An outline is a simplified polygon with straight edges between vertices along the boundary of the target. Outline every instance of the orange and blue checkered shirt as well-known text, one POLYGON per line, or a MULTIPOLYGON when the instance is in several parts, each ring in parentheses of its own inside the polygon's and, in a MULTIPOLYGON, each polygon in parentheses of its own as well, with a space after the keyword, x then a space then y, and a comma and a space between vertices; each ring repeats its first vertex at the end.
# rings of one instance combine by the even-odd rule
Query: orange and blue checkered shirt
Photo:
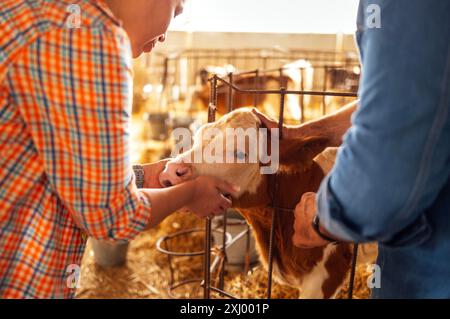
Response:
POLYGON ((131 50, 129 40, 125 32, 103 1, 13 0, 1 0, 0 5, 0 298, 69 298, 74 296, 74 275, 81 262, 87 236, 102 240, 130 240, 145 228, 151 216, 150 202, 136 187, 130 158, 129 132, 132 98, 131 50))

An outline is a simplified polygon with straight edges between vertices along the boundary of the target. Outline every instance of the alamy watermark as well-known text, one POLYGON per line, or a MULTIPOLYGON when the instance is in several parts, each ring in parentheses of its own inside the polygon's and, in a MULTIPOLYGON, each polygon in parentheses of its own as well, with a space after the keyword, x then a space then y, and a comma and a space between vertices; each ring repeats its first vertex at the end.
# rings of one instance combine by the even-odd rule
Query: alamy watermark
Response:
POLYGON ((379 5, 375 4, 371 4, 367 6, 366 11, 367 14, 366 23, 367 28, 372 29, 379 29, 382 27, 381 18, 381 9, 379 5))
POLYGON ((173 136, 175 140, 175 145, 171 155, 173 158, 182 157, 184 163, 205 163, 209 164, 216 163, 257 163, 261 164, 260 170, 261 174, 273 174, 277 172, 279 165, 279 131, 277 127, 269 130, 266 128, 226 128, 225 131, 214 128, 206 128, 200 132, 200 136, 196 136, 193 145, 191 131, 185 128, 178 128, 173 131, 173 136), (269 152, 269 142, 270 144, 270 155, 269 152))
POLYGON ((70 289, 76 289, 80 288, 81 271, 81 267, 79 265, 75 264, 71 264, 67 266, 66 271, 67 276, 68 274, 66 281, 66 286, 70 289))
POLYGON ((66 27, 70 29, 76 29, 81 27, 81 9, 79 5, 75 4, 71 4, 66 7, 66 12, 70 14, 66 20, 66 27))
POLYGON ((381 268, 379 265, 375 264, 371 264, 367 266, 367 272, 371 273, 367 279, 367 287, 371 289, 377 288, 381 288, 381 268))

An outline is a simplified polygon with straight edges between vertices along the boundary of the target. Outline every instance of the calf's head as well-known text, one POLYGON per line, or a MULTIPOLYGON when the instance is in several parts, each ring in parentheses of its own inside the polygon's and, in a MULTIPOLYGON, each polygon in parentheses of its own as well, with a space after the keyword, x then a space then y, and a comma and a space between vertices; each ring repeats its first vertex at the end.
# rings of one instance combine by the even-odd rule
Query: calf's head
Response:
POLYGON ((272 173, 289 172, 297 173, 308 170, 312 164, 315 156, 324 150, 328 143, 328 139, 320 136, 312 136, 307 138, 283 140, 278 140, 278 132, 269 130, 267 134, 261 134, 266 131, 259 119, 249 108, 242 108, 227 114, 214 123, 204 125, 194 136, 194 142, 191 148, 177 156, 167 164, 165 169, 160 175, 160 184, 167 187, 181 183, 201 175, 212 176, 226 181, 240 187, 240 196, 247 194, 253 197, 257 201, 267 183, 269 176, 261 172, 263 167, 273 166, 273 161, 277 161, 278 170, 272 173))

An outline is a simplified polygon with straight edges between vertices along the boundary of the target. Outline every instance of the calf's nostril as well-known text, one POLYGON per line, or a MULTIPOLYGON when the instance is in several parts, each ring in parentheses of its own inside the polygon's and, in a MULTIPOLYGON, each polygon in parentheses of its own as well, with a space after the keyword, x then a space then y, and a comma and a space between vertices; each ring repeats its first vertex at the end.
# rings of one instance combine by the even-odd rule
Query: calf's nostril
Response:
POLYGON ((162 183, 165 188, 173 186, 173 184, 168 180, 163 180, 162 183))

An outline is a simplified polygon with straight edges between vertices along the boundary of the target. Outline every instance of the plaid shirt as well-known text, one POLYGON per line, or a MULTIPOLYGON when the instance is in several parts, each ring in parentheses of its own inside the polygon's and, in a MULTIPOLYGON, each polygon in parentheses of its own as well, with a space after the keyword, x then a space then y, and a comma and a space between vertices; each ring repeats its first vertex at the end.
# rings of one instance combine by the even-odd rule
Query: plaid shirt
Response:
POLYGON ((149 200, 136 188, 129 153, 129 130, 132 96, 131 49, 126 33, 102 1, 2 0, 0 4, 0 298, 73 298, 74 286, 85 247, 86 236, 107 240, 130 240, 145 228, 149 221, 151 210, 149 200))

